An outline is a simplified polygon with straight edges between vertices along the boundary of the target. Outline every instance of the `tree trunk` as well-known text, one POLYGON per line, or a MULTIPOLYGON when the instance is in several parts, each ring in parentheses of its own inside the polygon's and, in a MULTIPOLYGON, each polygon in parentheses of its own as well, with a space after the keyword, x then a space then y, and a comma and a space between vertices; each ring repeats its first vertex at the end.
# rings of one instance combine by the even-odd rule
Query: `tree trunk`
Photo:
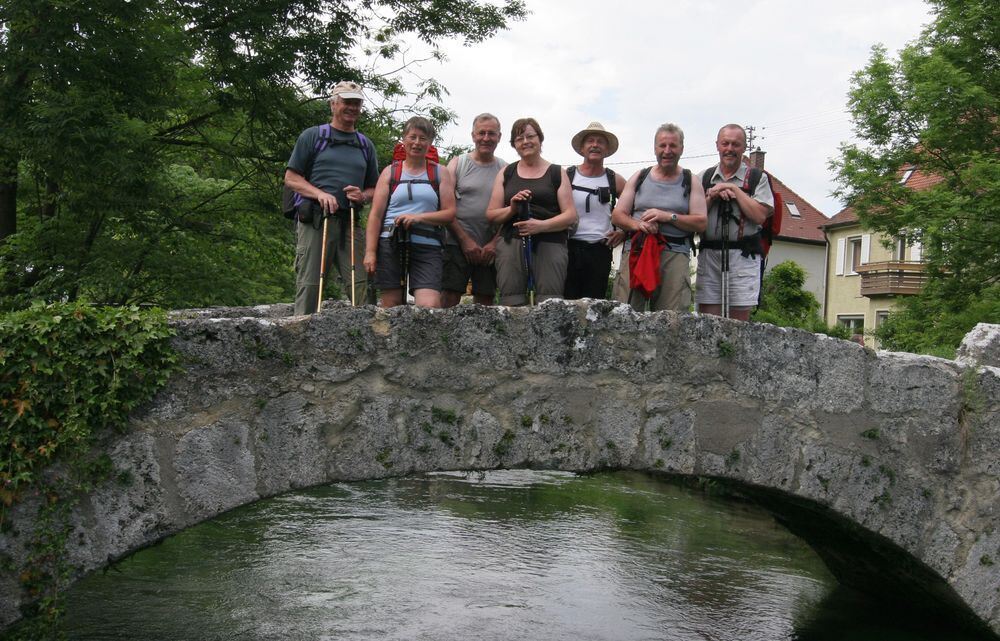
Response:
POLYGON ((16 232, 17 212, 17 160, 10 158, 0 158, 0 242, 16 232))

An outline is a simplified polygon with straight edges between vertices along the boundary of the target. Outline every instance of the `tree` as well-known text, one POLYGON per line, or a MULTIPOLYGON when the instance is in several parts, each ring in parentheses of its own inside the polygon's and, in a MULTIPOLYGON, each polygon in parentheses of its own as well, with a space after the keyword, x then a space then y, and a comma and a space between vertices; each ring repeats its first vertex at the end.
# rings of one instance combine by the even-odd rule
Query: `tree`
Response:
POLYGON ((819 313, 820 305, 812 293, 804 289, 806 278, 806 271, 794 261, 787 260, 775 266, 765 275, 762 285, 761 305, 753 312, 752 320, 759 322, 768 322, 779 326, 800 328, 841 338, 850 338, 845 328, 840 326, 828 327, 823 323, 819 313))
MULTIPOLYGON (((444 89, 432 81, 407 89, 395 73, 384 74, 354 58, 361 47, 377 60, 395 57, 407 33, 432 46, 440 39, 458 37, 470 45, 488 37, 525 12, 522 0, 510 0, 499 6, 480 0, 458 0, 446 3, 415 0, 6 0, 0 7, 0 269, 0 307, 21 308, 31 299, 86 299, 109 303, 150 302, 171 306, 248 303, 277 300, 292 294, 293 229, 276 214, 284 165, 299 131, 330 117, 324 94, 337 80, 361 81, 373 94, 420 103, 439 122, 450 114, 436 103, 444 89)), ((372 110, 364 124, 375 129, 374 141, 388 148, 395 124, 393 109, 372 110)))
POLYGON ((998 104, 1000 97, 1000 20, 993 4, 987 1, 932 0, 936 17, 917 40, 902 50, 896 60, 889 59, 884 48, 877 45, 867 66, 855 74, 848 100, 856 132, 865 145, 843 144, 841 157, 832 163, 840 186, 836 193, 855 208, 862 223, 870 229, 921 243, 930 281, 919 296, 908 298, 877 334, 887 348, 920 351, 954 348, 971 326, 980 321, 1000 322, 1000 159, 997 154, 998 104), (931 188, 916 191, 900 183, 900 172, 910 166, 941 180, 931 188))

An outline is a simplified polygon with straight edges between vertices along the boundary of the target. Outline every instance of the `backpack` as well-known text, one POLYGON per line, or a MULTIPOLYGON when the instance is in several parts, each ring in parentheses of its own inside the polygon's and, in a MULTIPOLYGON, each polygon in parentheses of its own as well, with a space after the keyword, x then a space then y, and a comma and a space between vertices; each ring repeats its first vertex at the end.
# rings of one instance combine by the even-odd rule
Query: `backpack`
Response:
MULTIPOLYGON (((585 202, 586 208, 585 212, 590 212, 590 195, 599 195, 602 188, 593 189, 573 184, 574 179, 577 171, 577 166, 573 165, 566 169, 571 185, 573 190, 584 192, 588 194, 585 202)), ((605 168, 605 174, 608 182, 610 193, 610 201, 611 209, 613 210, 617 202, 618 195, 616 183, 616 174, 611 168, 605 168)))
MULTIPOLYGON (((752 197, 763 175, 767 175, 771 181, 774 204, 774 213, 763 222, 760 234, 760 243, 764 259, 768 254, 774 239, 780 234, 784 207, 783 198, 773 186, 773 178, 762 169, 751 167, 747 173, 741 188, 746 194, 752 197)), ((706 169, 702 176, 702 183, 706 192, 711 186, 711 180, 717 169, 717 165, 706 169)))
POLYGON ((412 179, 402 180, 403 161, 406 157, 405 149, 402 143, 397 143, 394 149, 390 179, 389 196, 393 194, 401 182, 407 184, 409 200, 413 200, 412 184, 430 184, 438 197, 438 205, 440 208, 440 174, 439 157, 437 149, 431 145, 425 155, 427 179, 412 179))
MULTIPOLYGON (((372 144, 368 138, 359 132, 355 132, 356 141, 342 140, 333 140, 332 135, 332 126, 328 123, 319 126, 319 136, 308 158, 303 176, 309 182, 316 157, 329 146, 344 145, 358 147, 361 151, 367 164, 372 158, 372 144)), ((297 218, 298 208, 306 198, 286 185, 284 185, 282 192, 282 213, 284 217, 293 220, 297 218)))

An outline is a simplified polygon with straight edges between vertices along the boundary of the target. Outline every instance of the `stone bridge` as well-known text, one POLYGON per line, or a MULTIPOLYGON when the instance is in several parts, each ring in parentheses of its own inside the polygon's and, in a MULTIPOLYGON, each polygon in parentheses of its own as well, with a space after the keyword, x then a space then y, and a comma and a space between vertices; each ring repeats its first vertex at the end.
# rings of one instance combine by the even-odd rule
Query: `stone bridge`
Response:
MULTIPOLYGON (((292 317, 288 306, 188 311, 173 316, 184 369, 133 422, 132 430, 106 445, 127 484, 113 483, 86 497, 75 515, 69 554, 82 571, 91 570, 231 508, 293 489, 319 484, 426 472, 524 467, 570 470, 629 469, 709 480, 760 503, 812 545, 843 582, 931 607, 941 606, 991 636, 1000 633, 1000 369, 915 355, 875 352, 852 343, 801 331, 688 314, 637 314, 613 302, 548 302, 532 310, 465 306, 450 310, 352 308, 335 302, 313 317, 292 317)), ((0 576, 0 628, 16 619, 22 600, 14 566, 0 576)), ((0 552, 20 561, 31 504, 16 510, 21 535, 0 535, 0 552)))

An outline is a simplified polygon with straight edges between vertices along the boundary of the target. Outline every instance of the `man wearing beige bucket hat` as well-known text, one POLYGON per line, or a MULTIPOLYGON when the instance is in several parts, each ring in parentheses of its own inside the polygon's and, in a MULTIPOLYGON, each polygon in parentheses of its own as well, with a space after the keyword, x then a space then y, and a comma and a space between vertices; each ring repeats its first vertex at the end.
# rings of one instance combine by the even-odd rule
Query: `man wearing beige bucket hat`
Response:
POLYGON ((593 298, 598 299, 606 298, 613 248, 622 242, 624 235, 611 227, 611 213, 615 203, 625 184, 624 178, 604 166, 604 160, 616 152, 619 145, 618 138, 600 123, 595 121, 576 134, 571 141, 573 149, 584 158, 582 164, 566 169, 572 186, 574 202, 580 221, 568 240, 568 262, 565 292, 565 299, 593 298))

